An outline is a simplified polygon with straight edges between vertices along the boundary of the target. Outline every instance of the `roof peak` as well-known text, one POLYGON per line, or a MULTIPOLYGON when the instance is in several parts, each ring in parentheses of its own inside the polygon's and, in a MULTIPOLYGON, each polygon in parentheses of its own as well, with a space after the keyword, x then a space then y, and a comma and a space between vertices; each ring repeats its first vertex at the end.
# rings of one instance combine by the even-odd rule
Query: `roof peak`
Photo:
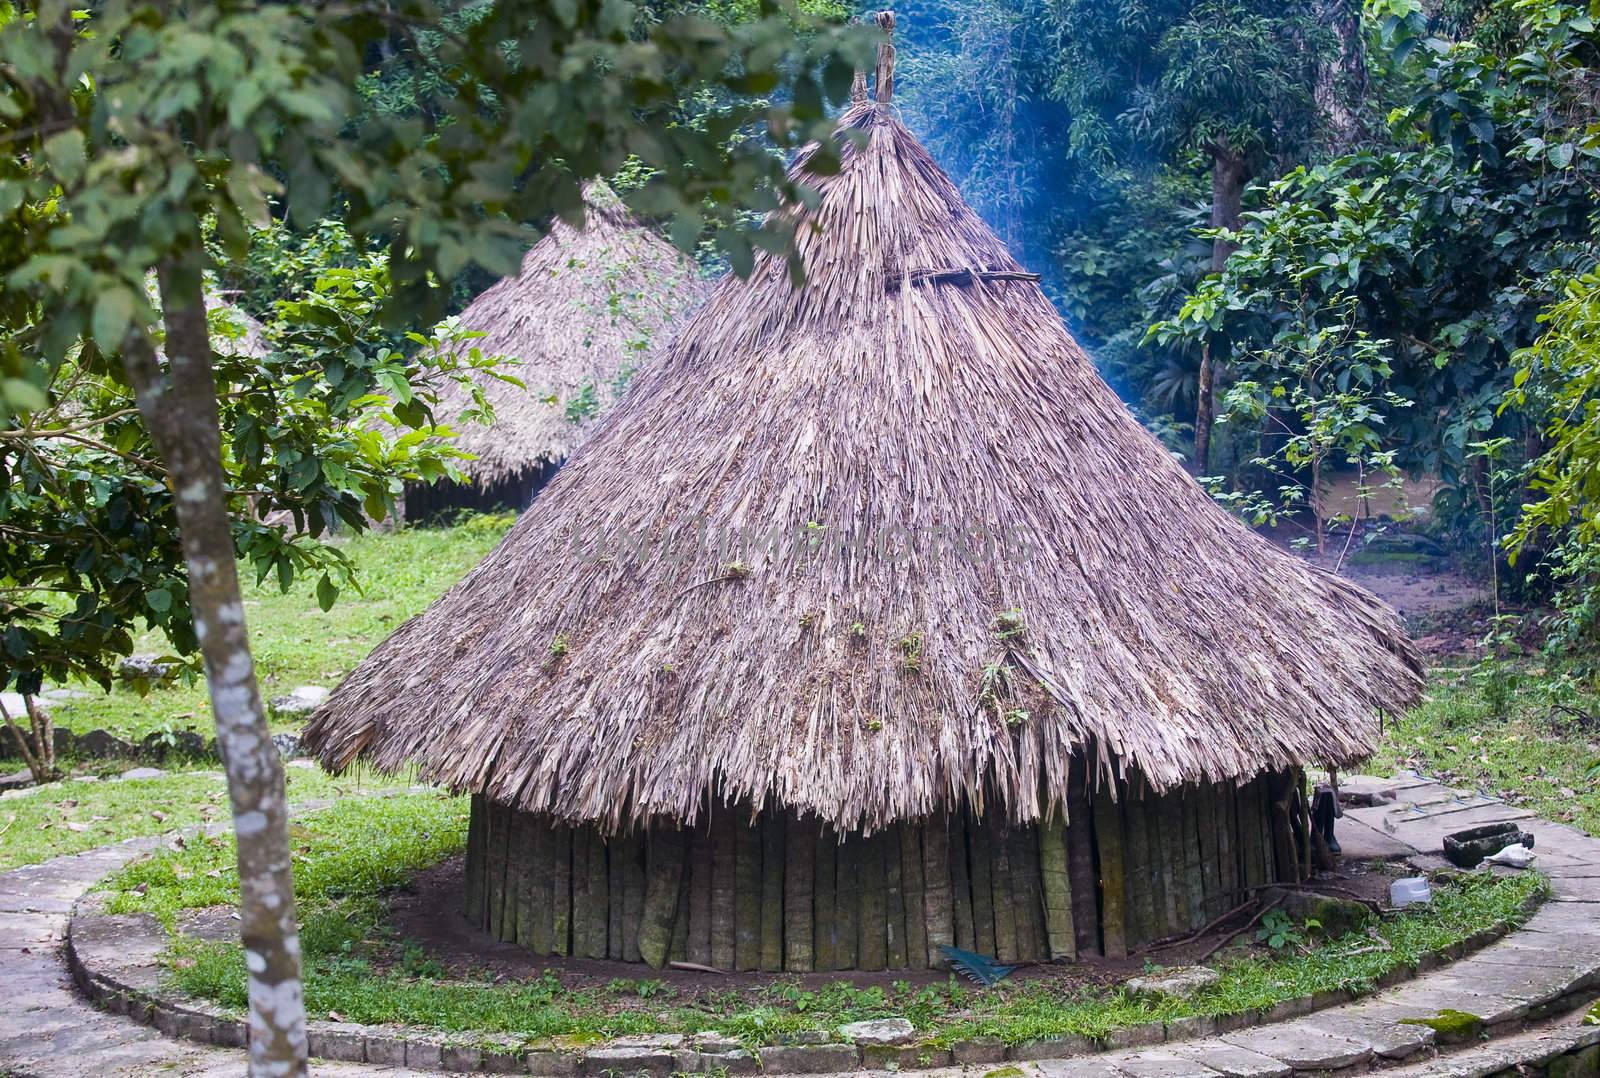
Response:
MULTIPOLYGON (((873 22, 884 35, 884 40, 878 45, 874 79, 876 88, 875 99, 880 106, 887 106, 892 100, 894 84, 894 70, 896 53, 893 41, 893 34, 896 23, 895 13, 890 10, 882 10, 873 15, 873 22)), ((869 98, 866 71, 856 70, 853 80, 850 99, 852 106, 865 104, 869 98)))

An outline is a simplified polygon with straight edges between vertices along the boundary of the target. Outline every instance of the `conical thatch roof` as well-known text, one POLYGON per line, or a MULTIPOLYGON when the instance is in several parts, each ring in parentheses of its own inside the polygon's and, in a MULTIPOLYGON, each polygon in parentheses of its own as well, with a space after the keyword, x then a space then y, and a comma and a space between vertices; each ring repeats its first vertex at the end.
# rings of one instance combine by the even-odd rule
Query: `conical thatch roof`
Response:
MULTIPOLYGON (((527 389, 487 376, 481 383, 497 414, 493 425, 463 424, 453 445, 477 457, 461 467, 473 481, 494 482, 533 466, 565 459, 590 430, 586 415, 569 415, 568 404, 592 386, 592 414, 602 413, 617 399, 619 382, 646 360, 648 350, 664 347, 676 322, 701 302, 709 288, 690 259, 631 218, 621 201, 603 182, 586 188, 586 225, 578 230, 557 219, 547 234, 526 253, 518 276, 504 278, 478 296, 460 315, 461 323, 486 335, 472 342, 486 354, 503 354, 521 362, 503 369, 523 382, 527 389)), ((446 416, 470 403, 457 383, 446 383, 440 414, 446 416)))
POLYGON ((1394 612, 1363 590, 1275 548, 1222 512, 1105 386, 1048 301, 904 126, 881 106, 859 102, 841 123, 870 137, 833 176, 814 178, 822 201, 799 236, 810 283, 794 291, 780 259, 762 261, 750 281, 727 280, 487 559, 431 608, 402 626, 343 683, 306 731, 309 745, 336 769, 363 757, 384 770, 415 761, 427 777, 532 811, 619 825, 657 813, 693 820, 706 795, 813 812, 843 828, 871 828, 963 797, 1028 821, 1064 796, 1069 757, 1086 752, 1105 769, 1138 769, 1156 789, 1302 762, 1348 763, 1374 748, 1380 709, 1402 709, 1420 693, 1420 663, 1394 612), (970 559, 918 540, 907 557, 849 548, 857 536, 902 548, 903 529, 1022 529, 1029 552, 970 559), (731 528, 779 529, 819 543, 811 558, 692 551, 695 535, 731 528), (625 537, 602 556, 577 548, 602 536, 625 537))

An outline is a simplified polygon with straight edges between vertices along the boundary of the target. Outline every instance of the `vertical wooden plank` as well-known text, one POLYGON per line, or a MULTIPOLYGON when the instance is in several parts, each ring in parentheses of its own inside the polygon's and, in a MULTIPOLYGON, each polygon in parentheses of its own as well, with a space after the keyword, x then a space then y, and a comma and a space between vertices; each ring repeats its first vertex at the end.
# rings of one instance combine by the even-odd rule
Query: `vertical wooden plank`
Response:
POLYGON ((643 893, 637 941, 638 955, 654 969, 665 967, 671 947, 673 931, 679 901, 685 856, 684 834, 674 821, 651 829, 646 838, 646 879, 643 893))
POLYGON ((680 876, 679 893, 674 921, 672 938, 669 950, 669 962, 688 962, 687 948, 690 918, 690 904, 689 851, 693 836, 691 831, 684 831, 684 844, 685 864, 680 876))
POLYGON ((884 862, 885 956, 885 968, 902 969, 906 966, 905 909, 903 886, 903 856, 901 847, 899 822, 887 826, 882 833, 882 849, 884 862))
POLYGON ((1081 956, 1097 956, 1101 954, 1099 895, 1099 875, 1096 863, 1093 814, 1087 783, 1087 768, 1083 757, 1077 757, 1070 764, 1066 822, 1067 866, 1073 910, 1073 927, 1077 952, 1081 956))
POLYGON ((1206 907, 1206 896, 1202 867, 1200 833, 1202 829, 1203 814, 1201 810, 1200 786, 1192 784, 1183 787, 1184 865, 1184 878, 1189 910, 1189 930, 1199 929, 1207 922, 1206 907))
POLYGON ((881 831, 863 840, 858 868, 860 878, 861 894, 857 924, 857 968, 864 970, 882 970, 886 965, 884 844, 881 831))
POLYGON ((783 959, 785 840, 786 825, 782 815, 774 811, 763 812, 760 819, 761 867, 760 881, 761 888, 760 969, 772 971, 783 970, 783 959))
POLYGON ((609 938, 610 892, 608 843, 596 826, 590 825, 587 829, 590 833, 587 845, 590 906, 587 939, 583 953, 587 957, 601 960, 607 957, 609 938))
POLYGON ((1044 923, 1043 895, 1040 874, 1038 835, 1039 827, 1037 823, 1011 828, 1008 834, 1008 851, 1011 867, 1010 889, 1016 916, 1017 950, 1021 959, 1033 961, 1049 959, 1049 951, 1044 923))
POLYGON ((987 823, 968 810, 966 817, 969 851, 974 937, 974 950, 982 954, 994 956, 998 954, 993 896, 993 844, 987 823))
POLYGON ((741 815, 735 833, 734 960, 731 968, 743 971, 753 971, 761 968, 762 920, 762 835, 760 821, 752 824, 741 815))
POLYGON ((485 855, 486 813, 485 800, 481 794, 472 794, 470 800, 469 821, 465 867, 463 913, 471 925, 481 928, 483 924, 484 886, 487 870, 485 855))
POLYGON ((1160 844, 1162 872, 1166 880, 1166 937, 1189 931, 1189 881, 1184 880, 1184 797, 1182 789, 1164 792, 1155 813, 1162 837, 1160 844))
POLYGON ((1151 918, 1146 942, 1168 935, 1167 867, 1162 857, 1162 823, 1160 812, 1164 798, 1156 794, 1145 782, 1142 786, 1143 802, 1142 811, 1146 832, 1147 869, 1145 878, 1150 891, 1151 918))
POLYGON ((572 829, 566 824, 555 824, 553 832, 552 856, 553 860, 551 921, 551 953, 564 956, 572 953, 570 940, 572 907, 571 903, 572 829))
POLYGON ((953 931, 956 948, 977 951, 967 822, 968 815, 964 808, 950 811, 947 818, 949 839, 949 861, 951 880, 953 931))
POLYGON ((517 866, 515 929, 517 942, 540 955, 549 955, 552 949, 553 868, 553 832, 550 817, 516 813, 513 825, 514 841, 518 849, 517 866))
POLYGON ((625 941, 627 873, 626 866, 632 845, 626 835, 617 834, 609 837, 607 843, 608 887, 609 908, 606 956, 613 960, 624 960, 625 941))
POLYGON ((810 972, 815 968, 816 954, 813 934, 815 883, 815 858, 820 830, 814 817, 791 818, 786 823, 787 837, 781 844, 783 926, 782 937, 782 969, 795 972, 810 972))
POLYGON ((1154 938, 1151 930, 1154 909, 1149 885, 1150 867, 1146 825, 1144 818, 1143 782, 1135 775, 1126 785, 1121 807, 1124 830, 1123 847, 1127 902, 1125 929, 1127 944, 1131 949, 1154 938))
POLYGON ((686 946, 687 961, 699 965, 711 965, 711 895, 713 842, 710 833, 708 817, 702 817, 690 840, 689 867, 689 922, 686 946))
POLYGON ((836 849, 835 926, 834 946, 835 954, 835 969, 858 969, 858 937, 861 897, 860 867, 864 842, 858 835, 847 835, 836 849))
POLYGON ((1220 867, 1218 849, 1219 814, 1218 809, 1219 798, 1216 784, 1208 782, 1202 785, 1200 795, 1200 808, 1201 814, 1199 831, 1205 899, 1206 916, 1208 920, 1220 915, 1226 909, 1220 883, 1220 867))
POLYGON ((1107 784, 1102 782, 1095 791, 1093 820, 1099 858, 1102 932, 1104 955, 1109 958, 1125 958, 1128 950, 1126 930, 1127 920, 1126 879, 1123 845, 1122 813, 1107 784))
POLYGON ((646 881, 644 858, 646 835, 643 828, 632 830, 627 837, 628 846, 624 862, 624 908, 623 961, 640 962, 639 935, 642 924, 646 881))
POLYGON ((1077 953, 1073 919, 1071 884, 1068 871, 1066 822, 1059 812, 1041 822, 1037 830, 1039 845, 1039 876, 1043 899, 1046 949, 1050 960, 1058 962, 1075 960, 1077 953))
POLYGON ((818 829, 814 861, 814 890, 813 913, 814 968, 818 970, 832 970, 837 968, 836 942, 838 929, 835 892, 836 882, 837 838, 832 826, 824 825, 818 829))
POLYGON ((922 828, 920 822, 907 822, 899 826, 901 846, 901 877, 905 914, 906 966, 915 969, 928 968, 928 949, 925 913, 925 887, 921 841, 922 828))
POLYGON ((1221 898, 1219 913, 1234 907, 1238 901, 1239 883, 1238 878, 1234 787, 1227 779, 1216 783, 1217 811, 1217 853, 1219 866, 1218 881, 1221 898))
POLYGON ((948 962, 940 948, 955 945, 955 934, 950 863, 952 838, 949 825, 949 814, 940 812, 930 816, 922 825, 923 884, 924 888, 923 911, 929 967, 939 969, 945 968, 948 962))
POLYGON ((590 895, 589 872, 589 843, 593 825, 583 824, 571 829, 571 948, 569 953, 575 956, 584 955, 587 944, 592 901, 590 895))
POLYGON ((511 888, 512 830, 514 815, 509 809, 497 804, 493 808, 490 833, 490 886, 489 931, 499 940, 514 940, 514 903, 508 899, 511 888), (506 930, 508 925, 512 928, 509 936, 506 930), (513 911, 507 916, 508 907, 513 911))
POLYGON ((1015 962, 1022 957, 1018 948, 1017 913, 1011 889, 1011 868, 1009 826, 998 806, 992 806, 987 815, 986 835, 989 855, 991 898, 995 937, 995 955, 1003 962, 1015 962))
POLYGON ((736 863, 737 837, 739 829, 749 826, 745 813, 730 806, 718 806, 711 819, 712 853, 710 915, 711 930, 710 935, 711 965, 719 969, 728 970, 735 968, 736 908, 736 863))

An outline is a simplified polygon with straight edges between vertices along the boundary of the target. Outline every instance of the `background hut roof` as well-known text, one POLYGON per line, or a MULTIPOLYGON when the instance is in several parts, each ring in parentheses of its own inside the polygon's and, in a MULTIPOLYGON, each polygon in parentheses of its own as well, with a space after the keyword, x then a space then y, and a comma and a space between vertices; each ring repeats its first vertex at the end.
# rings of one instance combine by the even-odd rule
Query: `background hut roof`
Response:
MULTIPOLYGON (((602 413, 616 400, 616 380, 628 369, 645 361, 647 349, 663 347, 675 322, 701 302, 710 288, 690 259, 630 217, 618 196, 599 181, 586 188, 587 223, 579 230, 558 219, 544 237, 527 252, 519 275, 502 279, 478 296, 459 316, 463 324, 486 335, 473 343, 486 354, 503 354, 522 363, 501 369, 525 383, 526 390, 490 376, 480 381, 497 414, 493 425, 462 424, 454 445, 477 456, 461 464, 463 471, 475 481, 492 482, 518 473, 531 466, 566 458, 587 433, 590 423, 567 418, 567 403, 589 383, 594 386, 596 411, 602 413)), ((442 390, 441 416, 470 404, 460 386, 448 382, 442 390)))
POLYGON ((780 259, 766 258, 749 281, 727 280, 494 551, 437 604, 404 625, 347 678, 307 728, 307 743, 335 769, 364 757, 383 770, 417 762, 426 777, 524 808, 619 826, 659 813, 693 820, 706 795, 814 812, 844 828, 870 828, 963 798, 1028 821, 1065 794, 1069 756, 1088 751, 1104 771, 1136 768, 1158 789, 1300 762, 1348 763, 1374 748, 1378 709, 1402 709, 1420 693, 1420 661, 1394 612, 1362 589, 1274 547, 1220 510, 1103 383, 1048 301, 904 126, 879 106, 862 101, 841 122, 870 136, 834 176, 813 178, 822 200, 798 238, 810 281, 793 290, 780 259), (698 548, 695 537, 735 528, 777 529, 800 538, 776 554, 698 548), (1021 549, 974 555, 941 548, 935 529, 1018 529, 1021 549), (610 536, 603 555, 581 547, 610 536))

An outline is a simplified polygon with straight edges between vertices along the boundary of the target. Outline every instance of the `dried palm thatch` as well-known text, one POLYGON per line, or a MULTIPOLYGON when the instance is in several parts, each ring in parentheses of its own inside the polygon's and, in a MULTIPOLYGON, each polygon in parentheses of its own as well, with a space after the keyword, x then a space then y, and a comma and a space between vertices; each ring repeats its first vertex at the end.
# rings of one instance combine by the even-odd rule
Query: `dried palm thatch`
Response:
POLYGON ((432 607, 404 625, 348 677, 308 726, 306 742, 334 769, 364 758, 385 771, 415 761, 426 777, 516 808, 621 830, 657 814, 694 822, 709 801, 815 814, 842 831, 869 831, 955 804, 1029 823, 1061 807, 1070 759, 1088 754, 1101 779, 1135 770, 1158 792, 1196 781, 1237 780, 1305 761, 1346 764, 1373 749, 1379 709, 1404 708, 1420 693, 1420 662, 1395 613, 1365 591, 1275 548, 1221 511, 1102 382, 1043 294, 884 103, 861 99, 840 120, 851 141, 838 175, 812 178, 822 197, 799 234, 809 284, 792 289, 780 258, 761 261, 750 281, 727 280, 486 560, 432 607), (743 529, 778 529, 783 542, 719 549, 715 540, 743 529), (951 552, 938 530, 1008 539, 951 552))
MULTIPOLYGON (((692 261, 630 217, 620 199, 602 182, 586 188, 586 224, 581 230, 556 220, 549 233, 527 252, 518 276, 504 278, 478 296, 459 316, 464 325, 485 335, 473 343, 487 354, 502 354, 521 362, 502 370, 525 383, 525 389, 491 377, 481 382, 497 413, 493 425, 462 424, 455 446, 476 456, 461 467, 475 483, 500 482, 533 467, 563 461, 590 430, 592 417, 605 411, 653 347, 663 346, 675 324, 703 300, 709 287, 692 261)), ((460 386, 450 382, 443 391, 440 415, 453 414, 470 404, 460 386)))

